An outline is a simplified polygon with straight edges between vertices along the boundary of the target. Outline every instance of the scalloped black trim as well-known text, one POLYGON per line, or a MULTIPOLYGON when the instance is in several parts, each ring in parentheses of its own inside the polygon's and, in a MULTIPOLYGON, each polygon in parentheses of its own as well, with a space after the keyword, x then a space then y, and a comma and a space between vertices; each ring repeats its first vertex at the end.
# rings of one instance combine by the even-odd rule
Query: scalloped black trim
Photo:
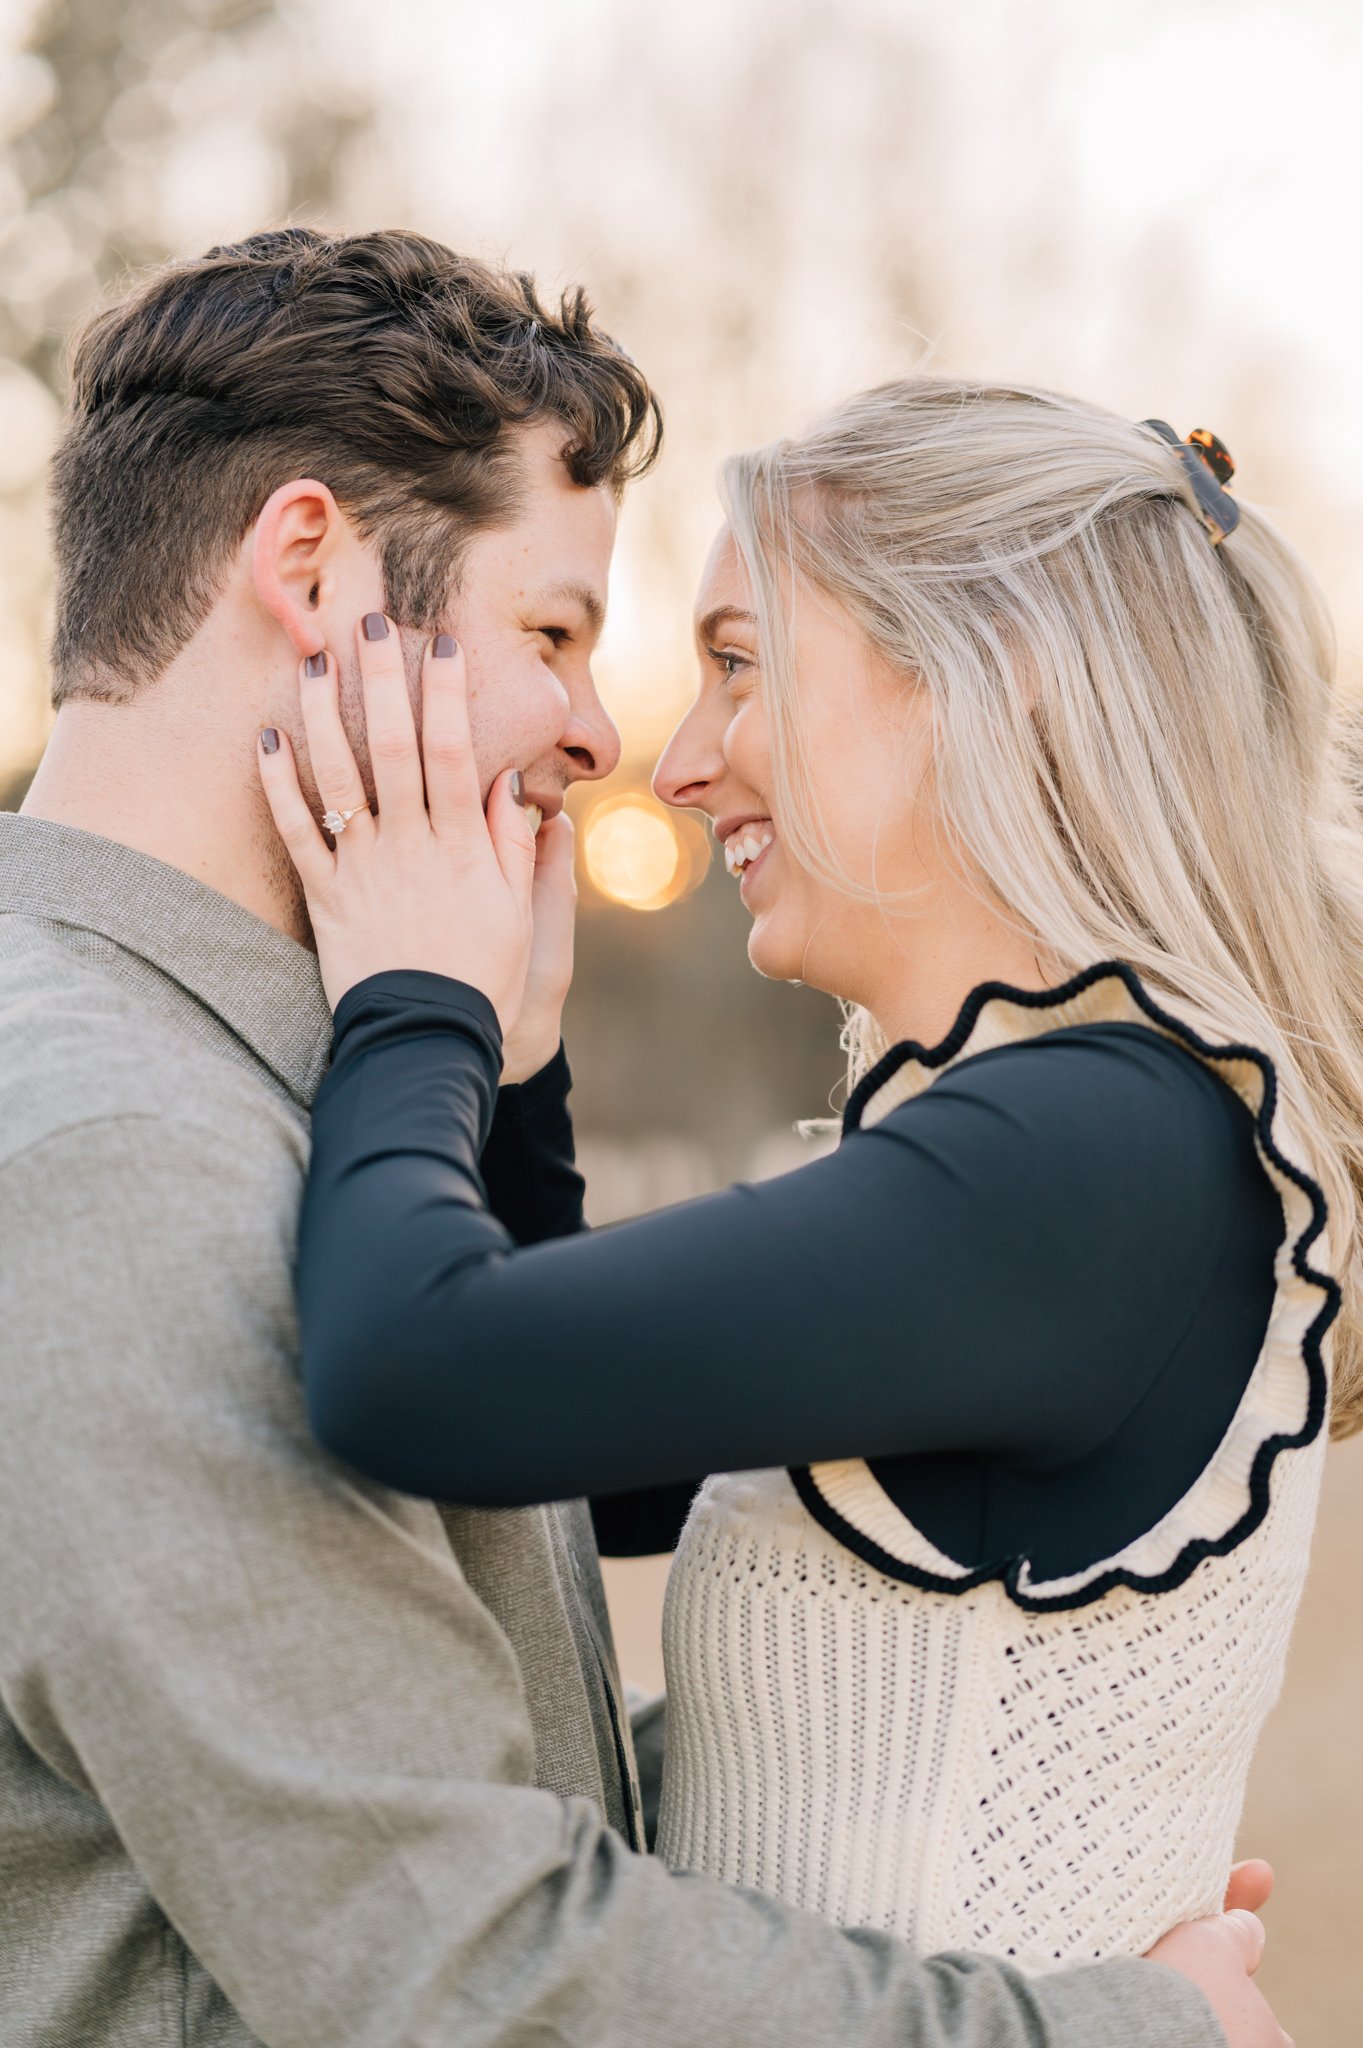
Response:
POLYGON ((1272 1058, 1254 1046, 1214 1046, 1155 1002, 1128 963, 1114 960, 1093 964, 1057 988, 1023 991, 1002 982, 983 982, 969 993, 950 1032, 932 1049, 910 1040, 894 1046, 861 1081, 845 1106, 844 1130, 857 1130, 868 1101, 911 1059, 926 1067, 940 1067, 964 1046, 984 1005, 998 996, 1028 1008, 1049 1008, 1070 1000, 1098 981, 1116 974, 1145 1013, 1199 1054, 1218 1061, 1249 1060, 1260 1069, 1266 1086, 1255 1123, 1262 1148, 1282 1173, 1311 1198, 1312 1218, 1291 1249, 1291 1261, 1299 1277, 1324 1290, 1325 1300, 1303 1337, 1302 1351, 1308 1377, 1308 1413, 1301 1432, 1268 1437, 1256 1453, 1251 1470, 1247 1513, 1222 1536, 1190 1541, 1164 1573, 1144 1577, 1115 1567, 1076 1592, 1046 1596, 1024 1592, 1018 1582, 1029 1560, 1021 1555, 953 1577, 931 1573, 897 1559, 860 1531, 823 1498, 808 1466, 789 1468, 789 1475, 805 1507, 832 1536, 882 1575, 932 1592, 959 1595, 987 1582, 1000 1582, 1016 1606, 1030 1612, 1062 1611, 1091 1604, 1118 1587, 1154 1595, 1181 1587, 1206 1557, 1228 1555, 1260 1526, 1270 1506, 1270 1475, 1280 1453, 1312 1443, 1324 1423, 1328 1404, 1328 1382, 1322 1354, 1323 1339, 1342 1306, 1338 1282, 1309 1265, 1305 1254, 1326 1227, 1327 1207, 1323 1190, 1311 1176, 1285 1158, 1274 1141, 1271 1126, 1277 1099, 1277 1073, 1272 1058))

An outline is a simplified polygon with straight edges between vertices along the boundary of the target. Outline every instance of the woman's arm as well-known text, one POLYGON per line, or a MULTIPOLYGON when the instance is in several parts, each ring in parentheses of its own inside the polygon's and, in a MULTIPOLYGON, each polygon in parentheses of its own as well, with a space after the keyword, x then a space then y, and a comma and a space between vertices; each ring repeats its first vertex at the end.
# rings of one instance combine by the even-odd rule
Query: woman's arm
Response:
POLYGON ((573 1081, 562 1045, 552 1059, 537 1073, 521 1084, 500 1087, 480 1163, 488 1208, 518 1245, 525 1246, 584 1231, 584 1181, 577 1169, 571 1115, 567 1104, 573 1081))
POLYGON ((433 975, 375 976, 351 990, 338 1009, 336 1058, 316 1104, 313 1167, 301 1224, 299 1280, 306 1382, 314 1426, 325 1445, 379 1479, 409 1491, 493 1506, 679 1484, 704 1471, 956 1449, 1056 1465, 1084 1454, 1119 1424, 1166 1358, 1198 1297, 1223 1232, 1236 1224, 1241 1143, 1254 1174, 1248 1116, 1224 1086, 1155 1034, 1087 1026, 963 1061, 873 1131, 851 1135, 837 1153, 791 1174, 609 1229, 518 1251, 484 1204, 477 1164, 496 1096, 500 1044, 493 1009, 474 989, 433 975))
MULTIPOLYGON (((572 1122, 568 1106, 572 1076, 561 1044, 555 1057, 525 1083, 499 1088, 490 1132, 480 1162, 489 1209, 520 1247, 585 1231, 583 1179, 576 1167, 572 1122)), ((674 1549, 699 1483, 699 1478, 671 1486, 603 1496, 591 1503, 598 1548, 607 1556, 650 1556, 674 1549)))
POLYGON ((653 1556, 674 1551, 702 1480, 697 1478, 642 1490, 598 1495, 590 1503, 597 1547, 605 1557, 653 1556))

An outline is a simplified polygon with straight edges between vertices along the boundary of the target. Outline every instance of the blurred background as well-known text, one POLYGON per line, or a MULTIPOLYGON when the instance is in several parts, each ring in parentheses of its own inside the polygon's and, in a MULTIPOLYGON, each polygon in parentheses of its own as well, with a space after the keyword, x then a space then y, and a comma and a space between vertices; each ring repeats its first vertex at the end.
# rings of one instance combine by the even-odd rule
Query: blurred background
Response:
MULTIPOLYGON (((792 427, 851 388, 920 366, 1066 387, 1130 415, 1212 426, 1236 453, 1241 492, 1270 510, 1314 565, 1336 610, 1352 689, 1363 628, 1363 388, 1356 363, 1363 312, 1357 217, 1363 189, 1363 15, 1332 0, 958 0, 690 0, 684 9, 611 0, 524 0, 503 10, 462 0, 317 0, 0 0, 0 805, 17 807, 45 736, 48 588, 43 473, 61 411, 63 336, 124 271, 290 218, 348 230, 403 224, 535 272, 546 287, 580 281, 664 394, 670 431, 661 471, 627 502, 600 681, 626 742, 622 774, 581 806, 582 933, 570 1024, 581 1140, 599 1222, 806 1157, 793 1125, 836 1104, 840 1059, 833 1005, 808 991, 761 984, 745 966, 742 906, 702 836, 662 813, 646 794, 650 763, 688 698, 690 594, 717 519, 711 481, 722 452, 792 427)), ((1313 1573, 1285 1693, 1259 1756, 1242 1840, 1279 1867, 1265 1980, 1300 2048, 1354 2048, 1363 2030, 1363 1927, 1354 1872, 1362 1822, 1363 1446, 1334 1451, 1313 1573)), ((610 1567, 627 1676, 655 1683, 662 1559, 610 1567)))

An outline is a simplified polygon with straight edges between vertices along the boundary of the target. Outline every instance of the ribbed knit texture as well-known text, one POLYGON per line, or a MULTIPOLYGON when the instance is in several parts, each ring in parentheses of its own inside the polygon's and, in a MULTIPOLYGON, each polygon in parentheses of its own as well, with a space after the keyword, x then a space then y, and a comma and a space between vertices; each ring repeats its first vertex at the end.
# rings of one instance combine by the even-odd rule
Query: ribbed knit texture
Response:
MULTIPOLYGON (((1206 1472, 1166 1518, 1114 1557, 1048 1586, 1032 1582, 1024 1560, 984 1583, 935 1549, 896 1508, 860 1460, 815 1468, 803 1479, 812 1514, 784 1471, 726 1475, 707 1481, 688 1521, 670 1580, 664 1626, 670 1721, 658 1852, 672 1868, 705 1871, 850 1924, 897 1931, 924 1953, 967 1947, 1006 1956, 1035 1973, 1078 1961, 1141 1953, 1174 1923, 1216 1910, 1224 1889, 1253 1746, 1281 1682, 1288 1638, 1304 1578, 1325 1446, 1319 1402, 1332 1283, 1298 1249, 1312 1234, 1313 1194, 1281 1166, 1294 1158, 1267 1095, 1266 1063, 1208 1052, 1208 1061, 1262 1118, 1259 1156, 1283 1199, 1287 1226, 1265 1345, 1231 1427, 1206 1472)), ((950 1058, 902 1065, 862 1116, 871 1123, 968 1052, 1068 1023, 1118 1015, 1151 1022, 1121 979, 1107 978, 1060 1005, 987 1002, 950 1058)))

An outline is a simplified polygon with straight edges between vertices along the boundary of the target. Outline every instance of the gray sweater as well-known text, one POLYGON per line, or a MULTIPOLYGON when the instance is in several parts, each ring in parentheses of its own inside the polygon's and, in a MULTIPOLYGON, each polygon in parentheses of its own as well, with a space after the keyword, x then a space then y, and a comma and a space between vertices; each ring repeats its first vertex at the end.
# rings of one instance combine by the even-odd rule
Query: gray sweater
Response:
POLYGON ((110 842, 37 820, 0 816, 0 2013, 4 2048, 514 2048, 904 2048, 1219 2048, 1221 2033, 1200 1995, 1172 1972, 1124 1961, 1028 1982, 998 1961, 961 1955, 920 1960, 887 1936, 851 1932, 702 1878, 675 1877, 633 1848, 638 1797, 597 1567, 583 1508, 447 1512, 361 1481, 314 1447, 300 1403, 290 1272, 311 1099, 327 1060, 331 1023, 310 954, 187 876, 110 842))

